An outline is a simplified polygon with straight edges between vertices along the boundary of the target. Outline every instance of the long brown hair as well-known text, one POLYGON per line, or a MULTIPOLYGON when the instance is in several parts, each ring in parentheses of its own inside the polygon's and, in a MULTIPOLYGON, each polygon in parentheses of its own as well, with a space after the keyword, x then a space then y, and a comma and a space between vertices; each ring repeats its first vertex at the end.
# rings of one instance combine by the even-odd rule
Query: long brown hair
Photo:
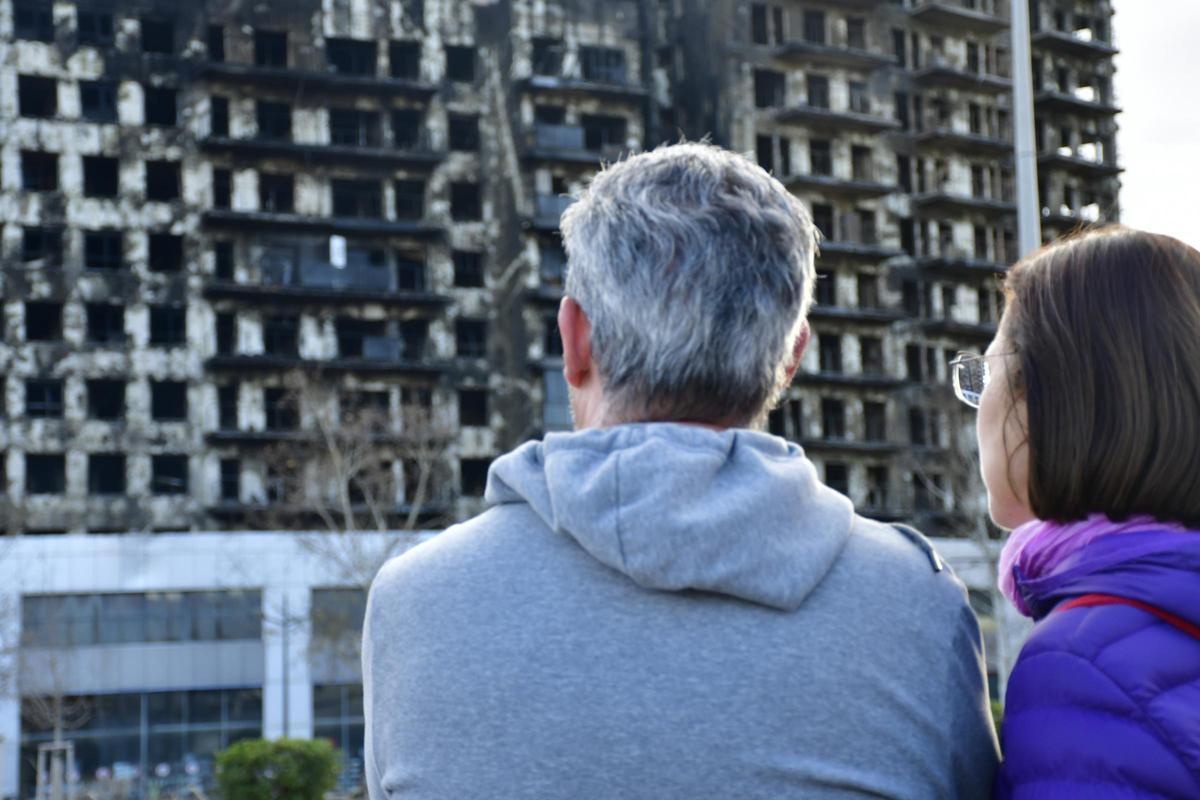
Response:
POLYGON ((1115 226, 1086 233, 1044 248, 1011 268, 1005 283, 1006 309, 1001 329, 1020 365, 1012 387, 1028 408, 1029 499, 1038 518, 1069 522, 1099 512, 1118 520, 1139 513, 1200 528, 1200 252, 1171 237, 1115 226))

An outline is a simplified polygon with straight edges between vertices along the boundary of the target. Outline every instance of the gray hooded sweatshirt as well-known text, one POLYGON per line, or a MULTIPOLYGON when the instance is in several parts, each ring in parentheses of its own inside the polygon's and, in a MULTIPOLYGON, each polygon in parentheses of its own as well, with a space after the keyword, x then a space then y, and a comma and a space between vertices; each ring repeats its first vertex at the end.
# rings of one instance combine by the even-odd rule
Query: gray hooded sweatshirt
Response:
POLYGON ((821 484, 801 449, 767 433, 654 423, 549 435, 495 460, 485 494, 492 508, 394 559, 382 570, 370 593, 363 650, 366 715, 366 778, 372 799, 466 800, 473 798, 985 798, 997 763, 978 628, 963 587, 923 541, 855 515, 850 500, 821 484))

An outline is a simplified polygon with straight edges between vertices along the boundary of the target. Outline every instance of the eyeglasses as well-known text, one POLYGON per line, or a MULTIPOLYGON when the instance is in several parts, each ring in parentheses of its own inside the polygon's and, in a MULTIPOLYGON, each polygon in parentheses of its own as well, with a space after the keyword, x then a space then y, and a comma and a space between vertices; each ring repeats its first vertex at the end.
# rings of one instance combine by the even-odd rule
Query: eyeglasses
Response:
POLYGON ((981 396, 989 380, 990 372, 987 361, 988 356, 966 353, 960 353, 949 362, 955 394, 957 398, 972 408, 978 409, 980 404, 981 396))

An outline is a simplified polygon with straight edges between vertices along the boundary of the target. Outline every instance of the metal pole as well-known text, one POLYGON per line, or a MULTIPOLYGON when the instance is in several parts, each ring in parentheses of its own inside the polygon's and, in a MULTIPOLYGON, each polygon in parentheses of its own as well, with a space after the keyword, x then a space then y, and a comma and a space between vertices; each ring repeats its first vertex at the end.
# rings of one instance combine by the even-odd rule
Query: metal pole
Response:
POLYGON ((1013 74, 1014 159, 1015 163, 1018 216, 1018 240, 1021 258, 1041 247, 1040 205, 1038 194, 1037 161, 1034 113, 1029 8, 1027 0, 1010 0, 1013 74))
POLYGON ((288 616, 288 599, 286 591, 282 601, 282 614, 281 647, 283 656, 282 667, 282 691, 283 713, 282 718, 283 738, 289 738, 290 727, 289 722, 289 641, 288 632, 290 625, 290 620, 288 616))

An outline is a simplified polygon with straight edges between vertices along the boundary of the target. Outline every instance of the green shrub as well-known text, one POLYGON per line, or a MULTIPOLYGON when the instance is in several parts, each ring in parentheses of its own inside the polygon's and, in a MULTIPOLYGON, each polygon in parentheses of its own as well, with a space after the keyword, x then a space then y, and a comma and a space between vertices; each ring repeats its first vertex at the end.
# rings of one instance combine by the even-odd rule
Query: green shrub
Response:
POLYGON ((216 756, 217 783, 224 800, 322 800, 324 794, 333 788, 340 770, 340 761, 337 752, 328 741, 289 739, 274 740, 248 739, 236 743, 216 756))
POLYGON ((1003 705, 1000 701, 994 700, 991 703, 991 710, 997 736, 999 737, 1001 731, 1004 711, 1003 705))

